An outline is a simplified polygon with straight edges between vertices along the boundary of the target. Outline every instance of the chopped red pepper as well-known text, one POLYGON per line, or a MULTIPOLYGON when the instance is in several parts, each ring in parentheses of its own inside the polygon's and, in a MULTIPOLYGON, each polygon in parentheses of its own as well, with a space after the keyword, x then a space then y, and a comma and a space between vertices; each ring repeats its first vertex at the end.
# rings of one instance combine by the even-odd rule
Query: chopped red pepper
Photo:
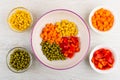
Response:
POLYGON ((72 58, 74 56, 75 52, 79 52, 80 50, 79 44, 80 46, 79 38, 77 37, 70 36, 72 37, 62 37, 62 42, 60 44, 61 49, 62 47, 62 52, 64 55, 65 56, 69 58, 72 58))
POLYGON ((114 62, 114 58, 111 51, 107 49, 103 48, 100 49, 94 52, 93 56, 91 61, 94 63, 95 67, 101 70, 111 69, 109 68, 113 67, 114 62))

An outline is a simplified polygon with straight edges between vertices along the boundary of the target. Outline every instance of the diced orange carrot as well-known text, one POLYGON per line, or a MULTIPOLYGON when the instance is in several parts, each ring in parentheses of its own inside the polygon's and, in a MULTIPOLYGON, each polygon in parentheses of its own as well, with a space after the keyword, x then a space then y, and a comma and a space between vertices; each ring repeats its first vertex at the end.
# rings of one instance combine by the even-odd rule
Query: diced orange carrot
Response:
POLYGON ((92 20, 92 25, 97 29, 101 31, 107 31, 111 29, 113 25, 114 21, 114 17, 112 13, 108 10, 103 8, 102 8, 98 10, 97 10, 92 17, 91 22, 92 20), (108 26, 110 27, 106 29, 106 26, 108 26), (105 28, 105 29, 104 30, 104 28, 105 28))
POLYGON ((51 23, 50 24, 46 24, 42 31, 42 34, 41 32, 40 36, 44 41, 48 41, 52 44, 53 42, 57 42, 55 43, 59 44, 61 37, 60 32, 59 34, 56 30, 56 26, 51 23))

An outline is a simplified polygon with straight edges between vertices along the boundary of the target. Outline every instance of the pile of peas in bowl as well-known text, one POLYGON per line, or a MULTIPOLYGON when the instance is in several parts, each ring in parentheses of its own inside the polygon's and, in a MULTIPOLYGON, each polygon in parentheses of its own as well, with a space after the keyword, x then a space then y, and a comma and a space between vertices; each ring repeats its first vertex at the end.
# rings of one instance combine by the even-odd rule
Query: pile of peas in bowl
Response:
POLYGON ((21 47, 16 47, 12 49, 11 49, 8 54, 7 57, 7 61, 6 59, 8 67, 11 71, 12 71, 17 73, 26 71, 27 70, 28 70, 32 63, 32 57, 30 53, 31 52, 28 52, 25 48, 21 47))

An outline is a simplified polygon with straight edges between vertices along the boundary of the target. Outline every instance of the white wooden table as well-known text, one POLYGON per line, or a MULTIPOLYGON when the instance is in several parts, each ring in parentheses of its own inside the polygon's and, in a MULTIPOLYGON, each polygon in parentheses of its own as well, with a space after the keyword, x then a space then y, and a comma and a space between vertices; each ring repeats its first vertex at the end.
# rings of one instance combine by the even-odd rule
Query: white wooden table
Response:
POLYGON ((0 0, 0 80, 119 80, 120 78, 120 65, 119 63, 118 67, 115 72, 108 74, 99 74, 94 71, 90 66, 88 60, 89 52, 88 54, 82 62, 76 66, 70 69, 66 70, 56 70, 50 69, 43 65, 33 56, 34 60, 33 59, 33 64, 29 70, 23 73, 14 73, 8 69, 7 65, 6 64, 6 56, 8 53, 8 51, 14 47, 19 46, 25 47, 26 48, 32 52, 31 46, 30 43, 30 39, 32 28, 23 33, 19 33, 12 31, 9 27, 7 23, 7 17, 9 13, 11 10, 12 9, 19 6, 22 6, 30 10, 32 13, 34 17, 34 25, 35 23, 41 15, 51 10, 56 9, 62 8, 71 10, 83 17, 83 18, 87 23, 89 26, 88 22, 88 18, 89 14, 94 7, 101 5, 107 5, 114 9, 115 13, 116 18, 117 17, 116 21, 116 25, 113 27, 115 27, 111 33, 105 35, 101 35, 97 34, 90 29, 91 37, 91 45, 89 51, 90 52, 92 48, 99 44, 105 44, 103 43, 109 44, 115 48, 118 55, 120 56, 120 5, 119 0, 0 0))

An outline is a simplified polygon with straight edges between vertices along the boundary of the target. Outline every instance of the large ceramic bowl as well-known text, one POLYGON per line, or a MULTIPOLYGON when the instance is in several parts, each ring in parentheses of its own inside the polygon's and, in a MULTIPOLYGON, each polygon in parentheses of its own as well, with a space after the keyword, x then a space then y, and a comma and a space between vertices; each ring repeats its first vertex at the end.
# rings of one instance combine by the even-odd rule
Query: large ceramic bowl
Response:
POLYGON ((58 70, 63 70, 68 69, 73 67, 82 61, 87 53, 88 53, 88 51, 90 44, 90 33, 87 25, 81 16, 80 16, 74 12, 69 10, 61 9, 55 9, 57 10, 53 10, 46 13, 42 16, 39 19, 35 25, 32 32, 31 37, 31 42, 32 48, 36 57, 41 63, 50 68, 58 70), (78 29, 78 35, 76 36, 80 37, 80 42, 81 42, 80 46, 81 48, 79 52, 75 54, 75 56, 73 58, 64 60, 65 61, 60 60, 56 61, 51 61, 47 60, 47 59, 43 54, 42 49, 41 51, 42 46, 41 48, 40 44, 42 41, 41 37, 40 39, 40 34, 42 30, 45 25, 45 24, 49 23, 53 23, 54 25, 54 23, 62 20, 65 19, 66 19, 73 22, 77 25, 78 29))

